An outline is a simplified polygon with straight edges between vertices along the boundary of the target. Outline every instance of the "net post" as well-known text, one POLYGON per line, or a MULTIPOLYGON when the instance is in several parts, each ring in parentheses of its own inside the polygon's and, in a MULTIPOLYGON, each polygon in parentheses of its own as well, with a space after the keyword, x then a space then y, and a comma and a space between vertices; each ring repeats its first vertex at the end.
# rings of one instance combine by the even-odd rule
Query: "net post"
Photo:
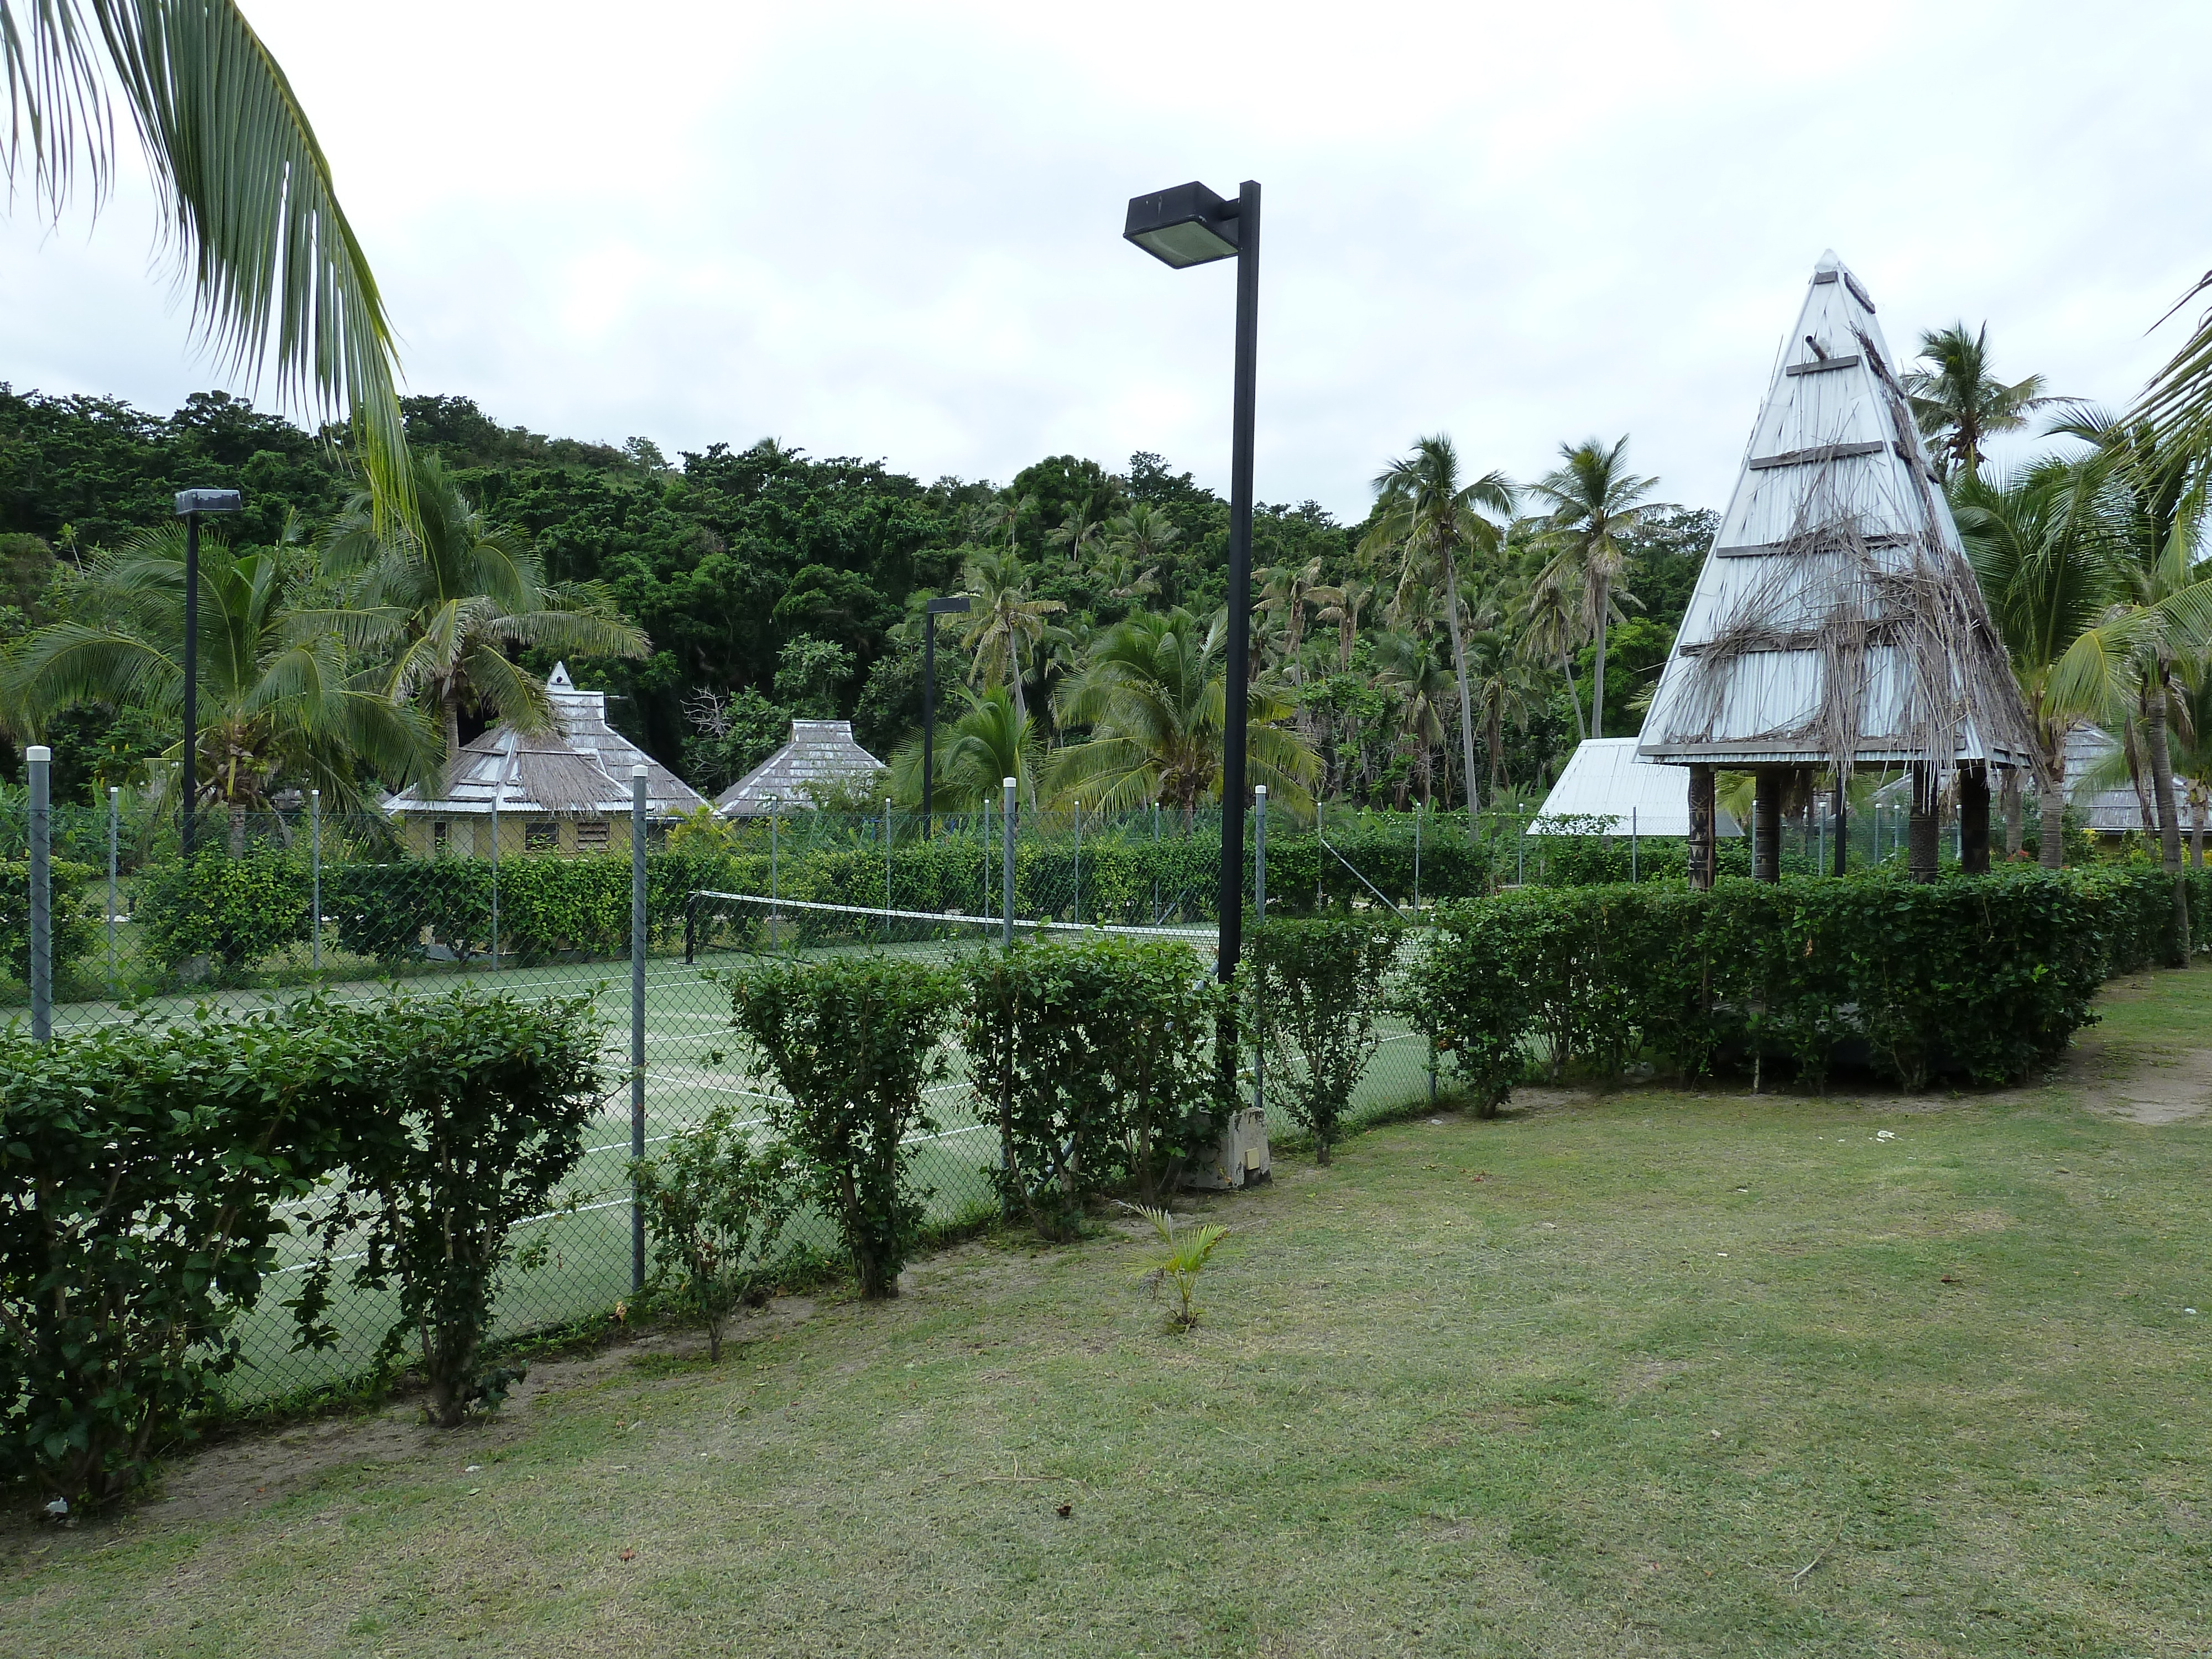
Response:
POLYGON ((492 971, 500 971, 499 926, 499 873, 501 832, 499 812, 500 798, 504 787, 504 762, 495 773, 490 803, 490 895, 489 942, 492 971))
MULTIPOLYGON (((647 912, 646 820, 648 805, 648 773, 642 764, 631 768, 631 927, 630 931, 631 1025, 631 1150, 633 1163, 641 1162, 645 1154, 645 956, 647 912)), ((645 1217, 634 1175, 632 1182, 632 1291, 641 1292, 645 1284, 646 1254, 645 1217)))
POLYGON ((320 790, 317 788, 310 790, 312 895, 311 899, 311 967, 319 973, 321 964, 320 848, 320 790))
POLYGON ((50 746, 36 744, 26 749, 28 791, 28 974, 33 1040, 42 1043, 52 1040, 52 994, 50 746))
POLYGON ((1423 823, 1425 813, 1423 803, 1415 802, 1415 817, 1413 881, 1413 909, 1417 920, 1420 911, 1420 885, 1423 823))
POLYGON ((1638 818, 1638 808, 1632 806, 1632 884, 1636 884, 1639 879, 1638 850, 1639 847, 1638 818))
POLYGON ((699 894, 695 891, 687 895, 684 915, 684 962, 688 967, 695 963, 696 938, 696 919, 699 894))
MULTIPOLYGON (((884 810, 884 840, 885 875, 884 907, 887 912, 892 906, 892 797, 885 796, 884 810)), ((890 941, 890 926, 887 915, 884 925, 884 939, 887 945, 890 941)))
POLYGON ((1007 777, 1002 780, 1001 852, 1002 949, 1011 949, 1013 933, 1016 778, 1007 777))
POLYGON ((107 988, 112 997, 117 990, 115 921, 118 899, 119 788, 112 785, 107 789, 108 810, 106 909, 105 921, 107 967, 107 988))
POLYGON ((1074 819, 1073 866, 1073 889, 1072 921, 1080 925, 1080 898, 1082 809, 1079 796, 1072 797, 1074 819))

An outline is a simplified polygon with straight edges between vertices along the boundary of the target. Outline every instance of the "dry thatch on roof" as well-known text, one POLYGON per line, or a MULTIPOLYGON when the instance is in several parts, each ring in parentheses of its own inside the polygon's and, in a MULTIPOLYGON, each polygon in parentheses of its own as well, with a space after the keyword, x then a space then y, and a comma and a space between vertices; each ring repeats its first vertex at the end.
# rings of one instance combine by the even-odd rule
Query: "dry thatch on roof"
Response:
POLYGON ((2027 767, 2035 754, 2026 710, 1881 339, 1864 290, 1830 253, 1822 259, 1757 423, 1736 489, 1705 565, 1646 719, 1640 754, 1658 762, 1834 767, 1925 762, 1940 773, 1964 761, 2027 767))

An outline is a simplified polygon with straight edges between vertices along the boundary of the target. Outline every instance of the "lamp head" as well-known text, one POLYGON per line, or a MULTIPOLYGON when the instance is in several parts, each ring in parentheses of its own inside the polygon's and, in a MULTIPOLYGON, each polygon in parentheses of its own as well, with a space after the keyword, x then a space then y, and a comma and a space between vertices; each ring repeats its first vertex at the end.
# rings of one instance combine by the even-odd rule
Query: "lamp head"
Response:
POLYGON ((933 598, 927 600, 927 611, 933 615, 941 615, 969 612, 971 608, 971 597, 965 595, 933 598))
POLYGON ((1231 257, 1239 252, 1238 202, 1224 199, 1201 184, 1194 182, 1130 199, 1124 237, 1171 267, 1179 269, 1231 257))
POLYGON ((242 495, 239 490, 206 488, 196 488, 176 491, 174 498, 174 511, 179 517, 210 513, 236 513, 242 510, 242 495))

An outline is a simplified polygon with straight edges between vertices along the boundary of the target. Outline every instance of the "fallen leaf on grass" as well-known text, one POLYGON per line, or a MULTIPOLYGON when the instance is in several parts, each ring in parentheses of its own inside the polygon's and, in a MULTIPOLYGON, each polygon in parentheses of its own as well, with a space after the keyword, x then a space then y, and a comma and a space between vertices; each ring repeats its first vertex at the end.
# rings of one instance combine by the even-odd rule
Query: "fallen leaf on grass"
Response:
POLYGON ((1070 1518, 1072 1515, 1072 1504, 1067 1503, 1062 1503, 1056 1507, 1055 1512, 1059 1518, 1065 1519, 1070 1518))
POLYGON ((620 1559, 626 1562, 635 1559, 637 1553, 633 1547, 624 1547, 618 1553, 620 1559))

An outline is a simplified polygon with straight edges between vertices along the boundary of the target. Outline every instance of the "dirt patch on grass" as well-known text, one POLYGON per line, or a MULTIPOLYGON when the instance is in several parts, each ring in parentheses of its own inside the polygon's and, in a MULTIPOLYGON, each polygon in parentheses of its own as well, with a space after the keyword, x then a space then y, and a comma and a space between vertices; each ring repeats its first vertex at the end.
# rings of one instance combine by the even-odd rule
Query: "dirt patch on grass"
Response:
POLYGON ((2212 1111, 2212 1048, 2199 1048, 2166 1053, 2136 1053, 2121 1076, 2097 1079, 2083 1090, 2091 1110, 2154 1127, 2199 1118, 2212 1111))
MULTIPOLYGON (((514 1386, 501 1411, 448 1431, 423 1423, 419 1400, 408 1397, 360 1415, 331 1418, 222 1440, 165 1464, 150 1498, 126 1513, 148 1522, 181 1522, 229 1516, 272 1505, 337 1469, 374 1469, 424 1461, 449 1461, 459 1470, 489 1459, 535 1432, 532 1407, 661 1364, 704 1357, 706 1339, 696 1330, 654 1329, 590 1353, 533 1359, 527 1376, 514 1386)), ((733 1322, 726 1336, 726 1355, 733 1346, 781 1334, 814 1317, 817 1304, 807 1297, 782 1297, 733 1322)), ((69 1535, 97 1544, 106 1533, 98 1523, 69 1535)))

